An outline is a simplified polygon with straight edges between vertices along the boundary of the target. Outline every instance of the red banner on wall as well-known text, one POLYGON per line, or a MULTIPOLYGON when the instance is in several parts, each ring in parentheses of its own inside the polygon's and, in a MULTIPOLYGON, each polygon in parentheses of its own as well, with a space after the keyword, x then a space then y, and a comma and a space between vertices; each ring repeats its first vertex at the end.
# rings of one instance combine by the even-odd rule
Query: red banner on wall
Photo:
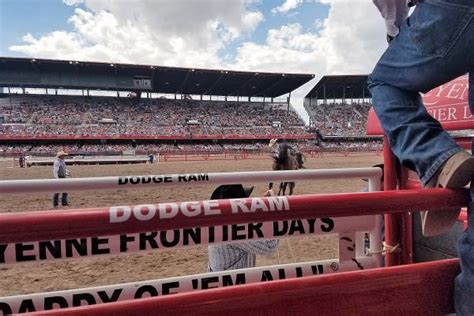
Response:
MULTIPOLYGON (((423 102, 429 114, 439 121, 446 130, 451 130, 474 129, 474 117, 470 110, 468 99, 469 91, 468 75, 465 75, 442 85, 434 89, 423 95, 423 102)), ((383 133, 379 122, 372 107, 369 113, 367 131, 367 135, 382 135, 383 133)))

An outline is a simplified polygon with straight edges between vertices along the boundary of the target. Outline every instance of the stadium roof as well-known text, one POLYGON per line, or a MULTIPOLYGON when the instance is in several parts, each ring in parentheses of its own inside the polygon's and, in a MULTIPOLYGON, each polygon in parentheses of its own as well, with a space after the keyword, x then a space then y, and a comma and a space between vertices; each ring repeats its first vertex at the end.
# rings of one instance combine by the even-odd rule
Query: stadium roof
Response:
POLYGON ((367 83, 368 75, 331 75, 327 76, 323 76, 320 80, 306 96, 306 98, 329 99, 370 98, 371 96, 369 90, 368 92, 367 83))
POLYGON ((270 73, 262 72, 251 72, 189 68, 168 67, 149 65, 142 65, 111 63, 22 58, 0 57, 0 86, 7 87, 46 88, 115 90, 120 91, 136 91, 175 94, 264 97, 274 98, 293 91, 315 77, 311 74, 270 73))

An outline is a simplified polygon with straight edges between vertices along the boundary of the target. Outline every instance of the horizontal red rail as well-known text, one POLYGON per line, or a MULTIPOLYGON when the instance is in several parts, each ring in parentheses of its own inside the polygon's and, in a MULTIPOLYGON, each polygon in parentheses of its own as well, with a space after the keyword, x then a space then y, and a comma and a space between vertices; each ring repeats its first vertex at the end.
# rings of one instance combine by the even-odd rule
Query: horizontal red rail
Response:
POLYGON ((296 219, 334 217, 378 214, 385 212, 391 213, 444 208, 448 206, 466 206, 470 199, 468 190, 431 189, 429 190, 406 190, 385 192, 351 193, 324 195, 304 195, 284 197, 252 198, 237 200, 229 200, 152 204, 104 208, 30 212, 0 215, 0 243, 11 243, 42 240, 61 239, 70 239, 82 237, 113 235, 142 232, 245 223, 296 219))
POLYGON ((40 312, 37 315, 181 315, 224 315, 228 316, 239 315, 385 315, 443 315, 453 312, 453 292, 454 278, 459 272, 458 259, 448 260, 379 269, 375 269, 296 279, 290 279, 265 283, 252 284, 187 293, 133 300, 114 303, 40 312))

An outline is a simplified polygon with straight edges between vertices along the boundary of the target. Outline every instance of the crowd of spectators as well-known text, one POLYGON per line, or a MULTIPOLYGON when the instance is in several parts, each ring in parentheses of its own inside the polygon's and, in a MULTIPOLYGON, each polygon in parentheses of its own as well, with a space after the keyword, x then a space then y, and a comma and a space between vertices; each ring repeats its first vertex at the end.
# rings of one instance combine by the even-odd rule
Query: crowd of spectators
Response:
POLYGON ((379 141, 334 141, 325 143, 323 148, 330 151, 330 150, 334 149, 350 151, 381 151, 383 148, 383 144, 381 140, 379 141))
MULTIPOLYGON (((28 138, 55 136, 111 136, 118 139, 122 136, 179 136, 186 139, 191 139, 195 136, 303 135, 308 133, 302 120, 293 110, 288 111, 286 106, 266 103, 208 101, 162 99, 142 99, 99 97, 43 96, 32 96, 24 95, 0 100, 0 134, 28 138)), ((111 143, 92 143, 78 141, 78 143, 54 144, 37 143, 27 144, 0 144, 0 156, 9 153, 18 154, 47 155, 55 152, 60 148, 73 154, 107 153, 120 154, 127 152, 149 153, 182 152, 268 151, 267 142, 199 142, 181 141, 177 143, 162 142, 138 143, 127 141, 111 143)), ((342 136, 347 137, 364 135, 370 104, 327 103, 310 106, 309 113, 315 126, 323 136, 342 136)), ((381 150, 382 144, 378 141, 329 141, 321 140, 300 141, 292 144, 303 151, 338 150, 381 150)))
MULTIPOLYGON (((42 156, 49 156, 54 155, 57 151, 62 150, 73 155, 112 155, 135 154, 196 153, 200 153, 207 152, 212 153, 235 152, 269 152, 268 142, 264 141, 249 142, 215 143, 204 142, 182 143, 135 143, 131 142, 105 143, 101 144, 93 143, 69 143, 65 144, 59 143, 37 144, 0 144, 0 156, 17 156, 21 155, 42 156)), ((289 142, 292 147, 303 152, 336 151, 340 150, 351 151, 367 151, 382 150, 382 142, 375 140, 353 140, 327 141, 318 143, 313 140, 289 142)))
POLYGON ((62 150, 73 155, 101 153, 119 154, 134 153, 146 154, 150 153, 185 152, 189 153, 196 152, 216 152, 249 151, 260 151, 264 150, 268 151, 269 149, 266 143, 257 142, 247 143, 226 143, 222 144, 214 143, 185 143, 181 144, 165 143, 133 143, 129 142, 127 143, 81 144, 77 143, 69 144, 54 143, 37 145, 27 144, 0 144, 0 155, 13 154, 44 155, 53 154, 59 150, 62 150))
POLYGON ((364 136, 367 122, 368 114, 371 104, 369 103, 354 103, 350 104, 346 103, 326 103, 322 104, 312 105, 308 111, 315 127, 319 128, 322 134, 329 136, 364 136))
POLYGON ((207 101, 157 99, 143 99, 92 97, 40 96, 24 96, 10 99, 3 99, 0 103, 0 114, 4 123, 0 123, 0 134, 28 137, 68 135, 87 136, 154 136, 158 135, 191 137, 195 135, 292 135, 305 133, 304 121, 292 110, 287 110, 285 105, 262 103, 207 101))

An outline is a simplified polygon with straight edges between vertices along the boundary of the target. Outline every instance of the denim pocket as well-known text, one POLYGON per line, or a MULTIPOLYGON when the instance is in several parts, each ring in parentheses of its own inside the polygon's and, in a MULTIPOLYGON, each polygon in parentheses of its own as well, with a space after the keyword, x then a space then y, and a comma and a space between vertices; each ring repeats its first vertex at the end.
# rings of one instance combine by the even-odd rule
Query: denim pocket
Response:
POLYGON ((410 39, 419 52, 423 55, 428 56, 436 56, 441 57, 447 55, 468 25, 473 16, 469 8, 436 1, 425 1, 418 4, 414 12, 407 20, 407 25, 410 39))

